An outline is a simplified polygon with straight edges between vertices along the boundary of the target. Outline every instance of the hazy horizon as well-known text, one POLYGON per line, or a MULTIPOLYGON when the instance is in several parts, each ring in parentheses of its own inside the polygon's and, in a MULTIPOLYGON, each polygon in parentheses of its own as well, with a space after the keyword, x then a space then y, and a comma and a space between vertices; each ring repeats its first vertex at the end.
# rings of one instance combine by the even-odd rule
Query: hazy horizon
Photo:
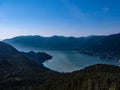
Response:
POLYGON ((1 32, 0 35, 0 39, 4 39, 17 36, 26 35, 31 35, 50 36, 56 35, 63 36, 73 36, 77 37, 93 35, 107 35, 111 34, 118 33, 120 32, 120 7, 119 3, 120 1, 116 0, 91 0, 93 1, 87 0, 39 0, 0 0, 0 28, 1 32))
MULTIPOLYGON (((78 38, 83 37, 96 36, 106 36, 111 35, 113 34, 103 35, 96 35, 92 34, 94 35, 90 35, 80 36, 70 36, 58 35, 52 35, 48 36, 36 35, 23 35, 13 36, 6 38, 0 39, 1 41, 7 39, 9 39, 22 36, 34 36, 47 37, 59 36, 66 37, 73 37, 78 38)), ((120 34, 118 33, 112 33, 115 34, 120 34)))

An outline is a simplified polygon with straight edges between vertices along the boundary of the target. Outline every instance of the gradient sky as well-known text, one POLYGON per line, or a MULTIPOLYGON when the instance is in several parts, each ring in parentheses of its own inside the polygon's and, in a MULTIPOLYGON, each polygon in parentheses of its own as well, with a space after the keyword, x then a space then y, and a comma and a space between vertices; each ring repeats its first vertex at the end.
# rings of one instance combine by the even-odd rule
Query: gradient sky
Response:
POLYGON ((106 35, 120 32, 120 0, 0 0, 0 39, 3 39, 21 35, 35 35, 50 36, 55 35, 72 36, 81 37, 79 36, 94 35, 106 35))

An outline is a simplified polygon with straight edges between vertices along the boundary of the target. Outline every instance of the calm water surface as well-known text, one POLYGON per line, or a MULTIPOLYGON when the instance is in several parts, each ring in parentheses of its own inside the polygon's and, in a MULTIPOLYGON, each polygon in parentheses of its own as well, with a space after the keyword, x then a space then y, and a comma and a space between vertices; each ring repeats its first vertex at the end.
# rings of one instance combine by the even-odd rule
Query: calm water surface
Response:
POLYGON ((117 65, 117 63, 115 61, 102 59, 95 57, 85 55, 81 54, 77 53, 79 52, 67 51, 43 51, 47 53, 48 53, 48 54, 53 56, 54 57, 50 60, 44 62, 43 65, 48 68, 55 71, 62 72, 71 72, 77 70, 83 69, 85 67, 96 64, 104 64, 117 65))

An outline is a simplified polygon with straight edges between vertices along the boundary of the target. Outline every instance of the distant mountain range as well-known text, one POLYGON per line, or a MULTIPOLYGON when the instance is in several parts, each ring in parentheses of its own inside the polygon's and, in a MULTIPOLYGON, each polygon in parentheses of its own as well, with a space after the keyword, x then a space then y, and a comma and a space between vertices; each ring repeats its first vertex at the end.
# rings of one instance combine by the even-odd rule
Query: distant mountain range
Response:
POLYGON ((76 38, 74 37, 69 37, 57 36, 49 37, 33 36, 21 36, 9 39, 4 40, 4 42, 8 43, 12 45, 18 49, 21 50, 29 50, 33 49, 36 50, 76 50, 80 52, 81 53, 95 56, 103 58, 107 58, 116 60, 120 59, 120 34, 112 34, 114 35, 102 36, 92 36, 76 38))

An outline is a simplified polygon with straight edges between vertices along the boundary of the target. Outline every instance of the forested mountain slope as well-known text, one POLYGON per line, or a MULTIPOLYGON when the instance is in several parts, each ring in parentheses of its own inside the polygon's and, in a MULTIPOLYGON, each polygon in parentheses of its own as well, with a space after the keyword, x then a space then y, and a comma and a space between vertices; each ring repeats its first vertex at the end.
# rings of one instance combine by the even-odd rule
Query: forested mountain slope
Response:
POLYGON ((6 42, 21 50, 27 49, 30 50, 32 49, 37 50, 76 50, 80 52, 80 53, 96 56, 102 58, 112 59, 116 60, 120 59, 120 34, 118 33, 119 34, 114 34, 106 36, 92 36, 76 38, 74 37, 69 37, 57 36, 49 37, 33 36, 21 36, 10 39, 3 40, 6 42))

